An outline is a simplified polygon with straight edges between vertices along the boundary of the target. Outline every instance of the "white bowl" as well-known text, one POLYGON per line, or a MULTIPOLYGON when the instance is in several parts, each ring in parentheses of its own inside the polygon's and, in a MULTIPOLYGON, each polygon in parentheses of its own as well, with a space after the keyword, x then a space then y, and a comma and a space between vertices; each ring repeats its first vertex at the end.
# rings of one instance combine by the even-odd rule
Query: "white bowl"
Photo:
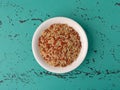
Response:
POLYGON ((76 22, 74 20, 64 17, 56 17, 49 19, 45 21, 38 27, 33 36, 32 43, 32 50, 35 58, 40 65, 42 67, 48 71, 56 73, 64 73, 69 72, 73 70, 79 66, 83 61, 84 60, 87 53, 88 47, 88 42, 86 34, 82 27, 76 22), (39 36, 40 38, 41 32, 42 32, 52 24, 53 24, 55 23, 59 23, 66 24, 72 27, 79 33, 80 39, 82 46, 81 50, 77 59, 71 64, 65 67, 55 67, 51 66, 44 61, 39 52, 38 42, 39 36))

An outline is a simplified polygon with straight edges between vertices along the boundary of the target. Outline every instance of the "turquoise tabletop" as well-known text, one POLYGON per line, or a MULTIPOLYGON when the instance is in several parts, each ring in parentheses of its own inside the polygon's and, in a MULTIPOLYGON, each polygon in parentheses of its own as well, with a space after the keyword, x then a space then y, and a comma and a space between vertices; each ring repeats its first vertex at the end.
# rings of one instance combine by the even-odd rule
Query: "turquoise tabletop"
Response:
POLYGON ((0 90, 120 90, 120 0, 0 0, 0 90), (31 45, 32 37, 37 27, 44 21, 48 19, 57 16, 62 16, 70 18, 78 22, 84 29, 87 35, 89 42, 89 48, 88 53, 84 61, 78 68, 71 72, 64 74, 57 74, 49 72, 43 69, 36 61, 34 57, 32 52, 31 45))

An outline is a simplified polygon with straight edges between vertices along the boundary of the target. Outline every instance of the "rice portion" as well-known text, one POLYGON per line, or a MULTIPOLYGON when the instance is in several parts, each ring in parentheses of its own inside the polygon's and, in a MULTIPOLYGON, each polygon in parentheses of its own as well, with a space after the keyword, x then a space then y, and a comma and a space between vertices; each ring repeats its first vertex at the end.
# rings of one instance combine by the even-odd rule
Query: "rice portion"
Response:
POLYGON ((80 52, 82 46, 81 45, 79 34, 71 27, 66 24, 52 24, 52 25, 42 32, 42 34, 39 38, 39 43, 38 41, 39 49, 41 55, 48 64, 56 67, 64 67, 70 64, 75 60, 76 60, 80 52))

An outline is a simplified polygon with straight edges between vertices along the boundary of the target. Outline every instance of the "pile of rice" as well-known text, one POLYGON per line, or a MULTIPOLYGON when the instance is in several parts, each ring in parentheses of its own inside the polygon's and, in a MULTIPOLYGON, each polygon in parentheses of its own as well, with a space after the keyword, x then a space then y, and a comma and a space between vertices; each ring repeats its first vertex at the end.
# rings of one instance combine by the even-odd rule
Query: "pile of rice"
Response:
POLYGON ((81 45, 79 34, 71 27, 66 24, 52 24, 52 25, 45 30, 44 30, 42 34, 39 38, 39 42, 38 42, 40 53, 41 55, 48 64, 56 67, 64 67, 70 64, 75 60, 76 60, 80 52, 82 46, 81 45))

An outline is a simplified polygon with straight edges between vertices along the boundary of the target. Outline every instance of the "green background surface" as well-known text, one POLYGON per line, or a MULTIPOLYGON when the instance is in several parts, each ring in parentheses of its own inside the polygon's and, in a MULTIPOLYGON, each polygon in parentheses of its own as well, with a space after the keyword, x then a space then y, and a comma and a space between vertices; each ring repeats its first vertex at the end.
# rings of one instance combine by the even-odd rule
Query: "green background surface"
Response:
POLYGON ((0 90, 120 90, 120 0, 0 0, 0 90), (85 30, 87 34, 89 41, 89 48, 87 56, 83 63, 79 67, 73 71, 65 74, 57 74, 51 73, 45 70, 41 67, 39 65, 35 60, 31 48, 31 43, 33 34, 38 26, 45 20, 57 16, 63 16, 71 18, 78 22, 85 30))

